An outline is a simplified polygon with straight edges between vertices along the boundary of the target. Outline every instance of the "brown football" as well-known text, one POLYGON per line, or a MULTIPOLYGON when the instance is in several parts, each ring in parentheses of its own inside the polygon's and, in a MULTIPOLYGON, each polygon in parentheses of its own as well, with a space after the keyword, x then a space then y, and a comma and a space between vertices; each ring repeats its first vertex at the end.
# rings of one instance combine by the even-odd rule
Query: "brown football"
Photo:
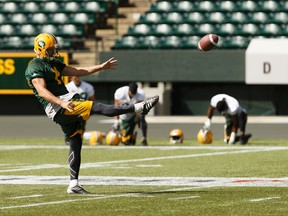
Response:
POLYGON ((215 48, 219 40, 219 39, 218 35, 214 34, 208 34, 204 36, 203 36, 198 43, 198 50, 203 51, 207 51, 211 50, 215 48))

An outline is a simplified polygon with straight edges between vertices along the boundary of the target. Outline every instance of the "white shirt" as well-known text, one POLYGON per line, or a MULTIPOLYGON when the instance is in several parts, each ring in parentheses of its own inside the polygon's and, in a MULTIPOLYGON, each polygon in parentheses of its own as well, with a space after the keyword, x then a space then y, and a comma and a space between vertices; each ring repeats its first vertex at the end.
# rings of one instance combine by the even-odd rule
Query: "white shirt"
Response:
POLYGON ((234 98, 226 94, 217 94, 211 98, 210 105, 215 108, 216 108, 218 102, 223 100, 223 98, 225 98, 228 108, 224 113, 230 115, 235 115, 241 107, 240 106, 238 101, 234 98))
POLYGON ((90 84, 84 81, 81 81, 80 86, 76 86, 74 82, 72 81, 67 84, 66 83, 66 87, 69 92, 78 93, 82 99, 86 100, 91 97, 94 96, 95 91, 93 86, 90 84))
MULTIPOLYGON (((129 86, 124 86, 119 88, 115 91, 114 98, 114 99, 119 100, 119 103, 120 105, 127 104, 127 105, 134 104, 145 99, 145 95, 144 91, 140 88, 138 86, 137 91, 137 93, 131 98, 130 98, 128 93, 129 91, 129 86)), ((126 113, 128 114, 123 114, 119 116, 120 119, 125 120, 129 120, 136 115, 134 114, 136 113, 126 113)))

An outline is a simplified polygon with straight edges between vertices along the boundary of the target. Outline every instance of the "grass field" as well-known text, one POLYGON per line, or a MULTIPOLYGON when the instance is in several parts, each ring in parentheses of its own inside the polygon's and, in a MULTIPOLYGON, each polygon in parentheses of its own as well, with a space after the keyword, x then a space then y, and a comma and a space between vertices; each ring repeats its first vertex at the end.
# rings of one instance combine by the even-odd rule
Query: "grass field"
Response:
POLYGON ((0 140, 0 215, 62 215, 83 215, 112 216, 183 215, 288 215, 288 156, 288 140, 254 140, 247 146, 236 145, 232 146, 225 145, 219 140, 214 141, 212 145, 202 145, 194 141, 186 141, 180 145, 170 146, 167 140, 151 140, 148 147, 109 146, 101 145, 92 147, 85 144, 82 151, 82 163, 80 175, 80 183, 93 194, 87 195, 70 195, 66 193, 69 176, 67 162, 68 146, 64 145, 62 138, 20 139, 5 138, 0 140))

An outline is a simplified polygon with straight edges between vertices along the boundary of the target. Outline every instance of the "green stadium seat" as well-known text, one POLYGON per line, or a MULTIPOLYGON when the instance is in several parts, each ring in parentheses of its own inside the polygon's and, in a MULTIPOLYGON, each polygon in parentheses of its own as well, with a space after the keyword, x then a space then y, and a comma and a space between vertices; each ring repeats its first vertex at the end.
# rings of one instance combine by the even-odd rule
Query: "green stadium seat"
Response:
POLYGON ((180 12, 190 12, 195 10, 195 6, 193 2, 191 1, 180 1, 178 2, 174 2, 173 11, 180 12))
POLYGON ((63 24, 65 25, 60 25, 58 29, 58 33, 59 31, 61 35, 70 36, 80 36, 82 35, 84 30, 83 31, 83 26, 81 25, 67 24, 63 24))
POLYGON ((39 4, 38 2, 32 2, 34 1, 29 2, 30 1, 26 2, 23 2, 23 4, 21 8, 21 11, 29 13, 35 13, 39 11, 40 11, 39 4))
POLYGON ((258 35, 259 31, 259 27, 255 24, 251 23, 247 23, 247 24, 240 25, 240 27, 238 29, 238 34, 241 35, 245 36, 246 35, 250 36, 257 35, 258 35))
POLYGON ((74 13, 76 14, 72 14, 70 18, 71 18, 70 22, 74 23, 83 24, 95 24, 96 22, 96 16, 94 14, 80 13, 74 13))
POLYGON ((225 13, 219 12, 212 12, 208 14, 206 20, 208 21, 206 22, 213 23, 221 23, 226 22, 226 18, 224 14, 225 13))
POLYGON ((220 1, 218 5, 216 5, 217 11, 222 12, 230 12, 237 11, 237 7, 236 2, 232 1, 228 1, 229 0, 225 1, 220 1))
POLYGON ((0 4, 1 8, 0 6, 0 12, 9 13, 13 13, 17 12, 19 6, 18 5, 16 2, 4 2, 4 4, 3 2, 1 6, 0 4))
POLYGON ((267 23, 270 19, 268 14, 264 12, 256 12, 252 13, 250 17, 249 16, 250 22, 255 23, 267 23))
POLYGON ((163 23, 176 24, 181 23, 183 22, 183 18, 181 13, 177 12, 169 12, 171 13, 165 13, 165 15, 167 15, 162 17, 162 21, 163 23))
POLYGON ((136 24, 133 26, 129 27, 128 31, 128 35, 136 35, 140 36, 141 35, 145 36, 149 34, 150 34, 151 29, 151 25, 147 24, 136 24))
POLYGON ((160 44, 160 38, 156 36, 152 35, 149 36, 141 37, 138 42, 138 48, 143 49, 155 49, 159 48, 160 44))
POLYGON ((191 13, 186 13, 184 14, 184 18, 182 18, 186 21, 184 22, 193 23, 200 23, 204 22, 205 18, 204 13, 198 12, 189 12, 191 13))
POLYGON ((159 2, 152 3, 151 6, 150 11, 157 12, 170 12, 172 8, 173 5, 172 4, 170 1, 157 1, 159 2))
POLYGON ((233 35, 237 34, 237 26, 236 26, 232 23, 226 23, 219 25, 219 26, 216 31, 218 33, 216 34, 223 35, 233 35))
POLYGON ((171 49, 180 48, 181 44, 181 37, 176 36, 174 35, 170 35, 172 36, 163 37, 160 43, 160 48, 163 49, 171 49))
POLYGON ((113 49, 127 49, 136 48, 138 40, 137 37, 131 36, 124 36, 120 39, 116 40, 116 42, 113 49))
POLYGON ((5 24, 4 25, 0 25, 0 36, 9 36, 13 35, 16 31, 16 29, 15 25, 5 24))
POLYGON ((197 11, 208 12, 212 12, 215 8, 215 2, 211 1, 200 1, 200 3, 199 1, 196 9, 197 11))
POLYGON ((247 1, 240 1, 238 2, 238 6, 237 6, 239 11, 256 11, 258 7, 257 3, 254 1, 249 0, 247 1))
POLYGON ((28 19, 27 20, 27 15, 22 13, 12 13, 14 14, 10 14, 10 18, 9 23, 18 24, 22 24, 27 23, 28 19))
POLYGON ((180 24, 179 24, 174 27, 173 33, 174 35, 183 36, 188 35, 192 35, 194 31, 193 26, 192 24, 184 23, 180 24))
POLYGON ((106 7, 106 2, 104 2, 105 4, 102 4, 102 5, 98 2, 94 1, 90 1, 88 2, 83 2, 82 4, 81 11, 86 12, 102 13, 106 11, 106 10, 105 6, 106 7))
POLYGON ((228 22, 237 23, 244 23, 248 22, 248 20, 247 13, 241 12, 233 12, 235 13, 231 13, 230 16, 227 16, 227 20, 228 22))
POLYGON ((202 36, 206 34, 213 33, 215 29, 215 28, 214 24, 207 23, 203 23, 203 24, 196 25, 194 26, 195 32, 195 34, 199 35, 203 35, 202 36))
POLYGON ((259 10, 263 11, 272 12, 278 11, 280 7, 279 6, 278 2, 274 0, 267 0, 265 1, 260 1, 260 5, 259 10))
POLYGON ((53 13, 55 14, 51 14, 51 21, 48 23, 60 23, 64 24, 70 22, 69 15, 66 13, 53 13))
POLYGON ((49 18, 48 20, 48 15, 45 13, 34 13, 32 14, 31 15, 30 22, 33 23, 43 24, 49 22, 50 20, 49 18))
MULTIPOLYGON (((59 37, 57 36, 58 43, 60 44, 62 50, 65 49, 71 49, 72 43, 70 37, 69 39, 67 38, 59 37)), ((32 39, 31 41, 33 46, 33 42, 34 38, 30 38, 32 39)))
POLYGON ((35 35, 36 31, 37 33, 37 27, 36 29, 35 25, 31 24, 25 24, 21 25, 18 27, 16 32, 15 33, 16 35, 27 36, 35 35))
POLYGON ((232 36, 234 37, 229 37, 223 38, 223 42, 219 45, 219 48, 234 49, 240 49, 247 48, 249 44, 250 40, 250 38, 249 37, 237 36, 232 36))
POLYGON ((286 12, 277 12, 279 13, 274 13, 272 17, 270 18, 271 20, 271 22, 276 23, 281 23, 286 24, 288 19, 288 13, 286 12))
POLYGON ((11 36, 9 37, 5 37, 3 38, 3 42, 1 43, 0 48, 5 50, 10 49, 20 48, 23 46, 21 45, 26 43, 23 43, 23 38, 18 36, 11 36))
POLYGON ((59 35, 57 31, 57 29, 55 25, 51 24, 43 24, 45 25, 40 25, 38 29, 38 32, 44 32, 51 33, 57 35, 59 35))
POLYGON ((155 35, 156 36, 167 36, 171 34, 172 32, 172 26, 168 24, 159 24, 155 25, 155 26, 151 32, 151 34, 155 35))
POLYGON ((145 13, 143 16, 142 14, 139 20, 139 23, 150 24, 157 24, 161 22, 162 17, 160 13, 154 12, 149 12, 145 13))
POLYGON ((198 47, 198 43, 201 38, 200 36, 190 36, 186 37, 182 37, 182 49, 194 49, 198 47))
POLYGON ((79 11, 80 7, 80 3, 75 1, 70 1, 72 2, 63 2, 62 6, 64 11, 67 12, 75 12, 79 11))
POLYGON ((281 28, 278 24, 272 23, 268 23, 270 24, 266 24, 262 26, 264 27, 260 28, 260 34, 266 36, 273 36, 281 34, 281 28))
POLYGON ((43 2, 41 5, 41 11, 43 12, 47 12, 45 13, 49 12, 54 13, 59 11, 63 8, 60 5, 60 3, 54 2, 43 2))

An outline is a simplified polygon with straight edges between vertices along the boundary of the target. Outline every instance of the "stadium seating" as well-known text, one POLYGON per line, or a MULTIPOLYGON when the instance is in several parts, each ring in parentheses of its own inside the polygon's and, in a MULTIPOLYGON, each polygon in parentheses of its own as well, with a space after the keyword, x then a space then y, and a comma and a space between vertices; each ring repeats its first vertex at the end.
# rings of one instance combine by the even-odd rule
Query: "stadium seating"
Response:
MULTIPOLYGON (((83 40, 83 38, 95 37, 95 29, 105 27, 108 14, 108 4, 111 5, 111 1, 104 0, 54 0, 50 1, 40 0, 12 0, 10 1, 0 1, 0 36, 2 36, 0 43, 0 49, 31 49, 33 46, 33 39, 39 32, 46 32, 53 33, 63 41, 70 41, 62 45, 64 49, 73 49, 73 43, 78 45, 81 43, 75 41, 83 40), (22 43, 19 43, 19 37, 22 38, 22 43)), ((116 1, 112 1, 116 4, 116 1)))
MULTIPOLYGON (((150 10, 142 14, 138 22, 131 26, 125 36, 132 35, 136 37, 147 38, 155 37, 153 46, 143 46, 140 48, 155 49, 180 49, 196 48, 199 40, 204 34, 213 33, 220 35, 220 40, 217 49, 245 49, 252 38, 261 37, 271 37, 275 38, 282 37, 288 37, 288 27, 287 23, 288 17, 288 1, 280 0, 186 0, 180 0, 176 1, 170 0, 159 0, 151 4, 150 10)), ((122 49, 116 45, 112 49, 122 49)))

